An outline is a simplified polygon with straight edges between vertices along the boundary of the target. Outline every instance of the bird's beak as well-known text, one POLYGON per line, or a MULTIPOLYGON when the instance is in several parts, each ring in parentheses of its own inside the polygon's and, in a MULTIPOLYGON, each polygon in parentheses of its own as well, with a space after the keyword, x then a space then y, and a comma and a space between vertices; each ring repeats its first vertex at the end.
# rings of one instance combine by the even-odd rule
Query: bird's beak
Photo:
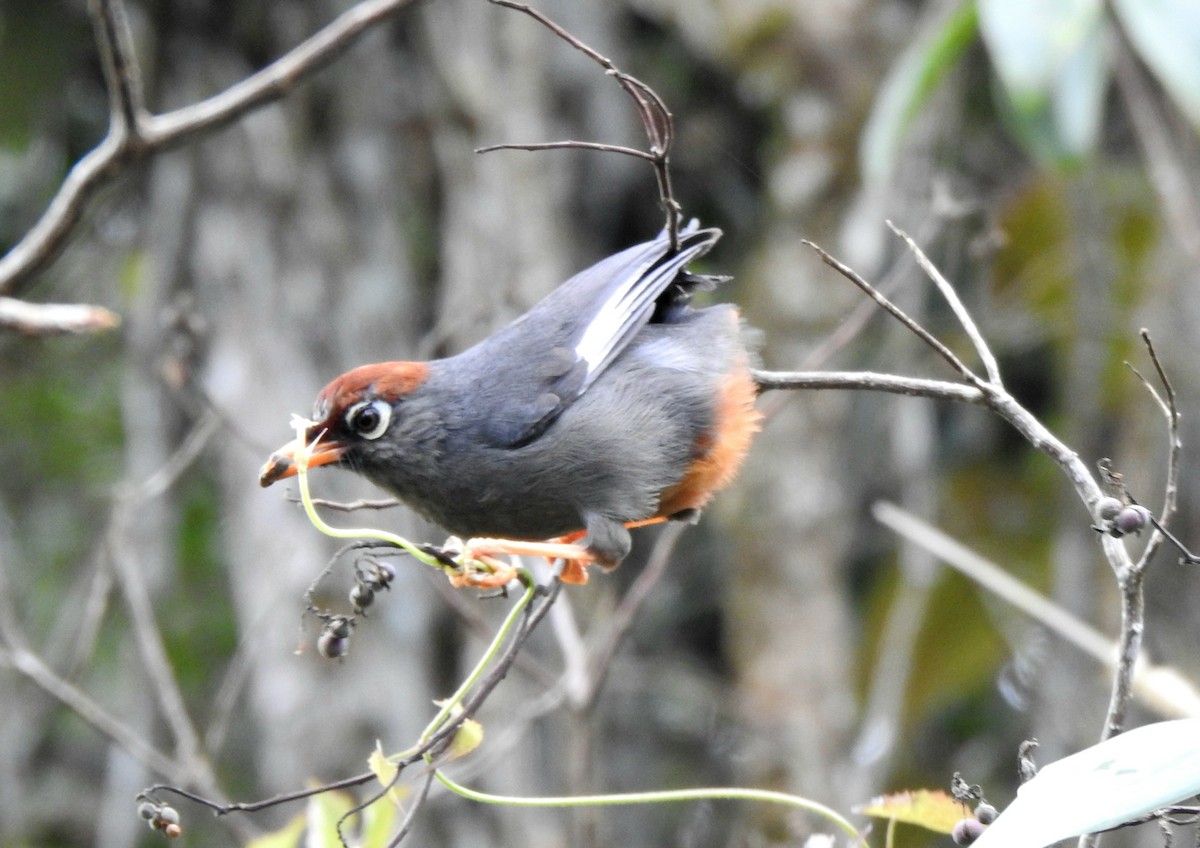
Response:
POLYGON ((334 441, 322 441, 318 438, 316 443, 303 444, 297 439, 284 446, 270 456, 260 472, 260 486, 267 487, 279 480, 291 477, 297 474, 297 452, 307 451, 307 468, 310 469, 338 461, 346 451, 346 447, 334 441))

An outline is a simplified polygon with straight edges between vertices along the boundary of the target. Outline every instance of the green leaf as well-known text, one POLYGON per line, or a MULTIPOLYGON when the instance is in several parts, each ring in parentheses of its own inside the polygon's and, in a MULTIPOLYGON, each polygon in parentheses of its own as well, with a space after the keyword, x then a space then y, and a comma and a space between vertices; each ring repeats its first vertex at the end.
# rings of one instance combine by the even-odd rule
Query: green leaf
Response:
POLYGON ((366 808, 362 813, 363 819, 361 842, 361 848, 385 848, 391 840, 399 810, 396 805, 384 799, 380 799, 366 808))
POLYGON ((1193 126, 1200 132, 1200 5, 1194 0, 1114 0, 1113 5, 1116 15, 1141 58, 1153 72, 1193 126))
POLYGON ((1094 150, 1099 136, 1105 95, 1110 75, 1110 56, 1102 0, 979 0, 979 27, 1005 93, 1009 109, 1008 116, 1019 139, 1038 159, 1062 166, 1074 163, 1094 150))
POLYGON ((1160 807, 1182 801, 1200 792, 1200 718, 1153 723, 1124 733, 1048 765, 1019 789, 1018 796, 974 844, 974 848, 1041 848, 1066 838, 1108 829, 1140 817, 1160 807))
POLYGON ((306 826, 306 817, 304 813, 299 813, 290 820, 285 826, 278 830, 258 837, 246 844, 246 848, 298 848, 306 826))
POLYGON ((1093 37, 1103 9, 1101 0, 979 0, 979 27, 998 74, 1014 102, 1021 108, 1031 103, 1043 103, 1048 100, 1054 81, 1087 39, 1093 37))
POLYGON ((939 26, 904 52, 885 80, 876 99, 862 135, 859 149, 860 165, 865 183, 870 187, 884 184, 890 179, 902 138, 912 119, 950 69, 956 64, 967 47, 974 41, 977 31, 976 4, 971 0, 964 0, 939 26))
POLYGON ((864 815, 917 825, 938 833, 950 834, 958 821, 965 816, 964 805, 942 790, 919 789, 879 796, 853 811, 864 815))
POLYGON ((1074 159, 1090 154, 1096 147, 1100 132, 1106 93, 1111 75, 1111 53, 1103 19, 1097 16, 1093 34, 1079 45, 1079 49, 1067 60, 1052 86, 1052 109, 1056 140, 1067 158, 1074 159))
POLYGON ((306 848, 341 848, 342 844, 337 828, 338 821, 355 806, 355 799, 346 792, 323 792, 312 796, 308 801, 306 809, 306 823, 307 827, 306 848))

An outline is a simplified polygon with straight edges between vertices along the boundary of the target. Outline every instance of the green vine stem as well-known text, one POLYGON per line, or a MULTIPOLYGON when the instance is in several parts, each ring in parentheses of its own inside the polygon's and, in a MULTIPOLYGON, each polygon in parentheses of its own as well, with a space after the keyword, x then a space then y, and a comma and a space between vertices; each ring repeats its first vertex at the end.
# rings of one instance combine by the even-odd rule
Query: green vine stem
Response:
MULTIPOLYGON (((423 564, 441 571, 451 578, 462 576, 469 568, 480 568, 490 573, 494 570, 489 564, 472 561, 464 564, 460 556, 457 569, 438 559, 397 534, 374 528, 338 528, 327 524, 317 511, 311 495, 307 475, 311 452, 319 440, 320 436, 310 444, 305 441, 305 432, 314 422, 294 414, 290 425, 296 432, 294 459, 302 504, 309 520, 320 532, 333 538, 348 539, 366 538, 379 540, 398 547, 423 564)), ((518 568, 518 576, 524 584, 528 581, 518 568)))
MULTIPOLYGON (((471 689, 482 677, 497 655, 521 613, 526 609, 536 593, 537 587, 530 574, 525 569, 517 569, 518 577, 525 589, 521 597, 507 615, 485 652, 472 671, 464 680, 450 698, 444 702, 440 711, 430 722, 420 736, 419 743, 426 742, 452 714, 471 689)), ((425 760, 430 761, 428 753, 425 760)))
POLYGON ((498 795, 477 791, 457 783, 439 770, 434 774, 446 788, 462 797, 481 803, 524 808, 567 807, 588 807, 689 802, 707 800, 745 800, 763 803, 774 803, 802 809, 818 815, 839 827, 854 841, 865 844, 863 837, 851 823, 834 810, 817 802, 802 797, 775 791, 734 787, 717 787, 579 796, 523 797, 498 795))
MULTIPOLYGON (((737 800, 781 804, 814 813, 837 826, 854 841, 865 844, 863 838, 853 824, 831 808, 803 797, 775 791, 733 787, 717 787, 564 797, 518 797, 483 793, 458 784, 439 770, 434 775, 450 791, 474 802, 523 808, 541 807, 587 807, 691 802, 707 800, 737 800)), ((296 468, 302 504, 310 521, 320 532, 335 538, 372 538, 397 546, 421 562, 449 574, 452 569, 402 537, 387 531, 371 528, 335 528, 325 522, 317 512, 311 496, 307 476, 309 454, 312 446, 304 443, 303 434, 310 423, 296 416, 292 423, 297 432, 296 468)), ((496 657, 522 613, 534 598, 537 588, 530 574, 524 569, 517 569, 517 576, 524 588, 523 594, 507 615, 479 661, 422 732, 419 742, 424 743, 450 718, 475 684, 481 679, 496 657)), ((427 753, 426 762, 432 762, 432 755, 427 753)))

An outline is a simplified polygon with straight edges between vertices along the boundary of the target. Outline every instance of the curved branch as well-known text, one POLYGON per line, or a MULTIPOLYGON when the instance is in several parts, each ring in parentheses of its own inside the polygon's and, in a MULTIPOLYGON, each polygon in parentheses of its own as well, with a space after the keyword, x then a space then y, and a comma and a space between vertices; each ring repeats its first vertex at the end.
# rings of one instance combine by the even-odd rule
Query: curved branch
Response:
POLYGON ((142 108, 138 69, 130 50, 128 29, 121 0, 100 0, 92 5, 109 91, 111 113, 107 136, 75 165, 41 218, 0 261, 0 294, 17 294, 60 254, 89 201, 100 188, 121 174, 131 162, 237 120, 249 112, 285 96, 298 83, 342 54, 365 32, 414 0, 363 0, 269 66, 213 97, 162 115, 150 115, 142 108))

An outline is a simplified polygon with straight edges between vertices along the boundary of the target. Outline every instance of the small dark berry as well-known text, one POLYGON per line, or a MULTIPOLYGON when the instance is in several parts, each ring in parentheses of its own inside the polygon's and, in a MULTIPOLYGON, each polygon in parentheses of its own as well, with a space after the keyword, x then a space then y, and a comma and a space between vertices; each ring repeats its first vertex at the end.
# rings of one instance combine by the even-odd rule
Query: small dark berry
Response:
POLYGON ((349 599, 351 603, 356 611, 362 611, 368 607, 373 603, 375 592, 369 585, 359 583, 354 586, 349 595, 349 599))
POLYGON ((158 818, 159 814, 159 806, 153 802, 147 801, 142 801, 137 808, 137 812, 140 817, 148 821, 158 818))
POLYGON ((341 658, 348 652, 349 638, 336 636, 330 632, 326 631, 321 634, 317 643, 318 652, 324 657, 331 659, 341 658))
POLYGON ((995 807, 986 802, 981 802, 976 807, 974 811, 975 818, 983 825, 989 825, 997 818, 998 813, 995 807))
POLYGON ((978 839, 982 834, 986 827, 974 818, 965 818, 958 821, 954 826, 952 832, 952 838, 955 843, 960 846, 968 846, 978 839))
POLYGON ((1150 514, 1147 509, 1138 505, 1130 505, 1121 509, 1113 520, 1113 527, 1123 535, 1134 533, 1139 533, 1148 525, 1150 514))
POLYGON ((1097 503, 1095 507, 1095 513, 1099 520, 1104 521, 1112 520, 1120 511, 1124 505, 1121 500, 1110 496, 1108 497, 1102 497, 1097 503))

